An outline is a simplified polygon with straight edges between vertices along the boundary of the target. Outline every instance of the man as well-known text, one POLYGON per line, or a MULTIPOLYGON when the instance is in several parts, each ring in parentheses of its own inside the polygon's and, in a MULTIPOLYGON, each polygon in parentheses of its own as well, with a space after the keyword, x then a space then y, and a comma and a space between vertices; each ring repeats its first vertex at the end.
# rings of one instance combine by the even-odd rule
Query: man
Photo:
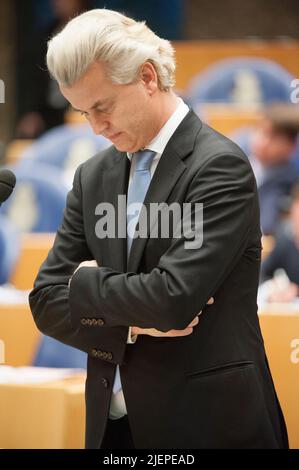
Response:
POLYGON ((294 302, 299 296, 299 187, 298 185, 293 188, 292 195, 292 199, 290 205, 290 214, 289 219, 284 225, 280 231, 275 241, 275 245, 273 250, 263 262, 261 268, 261 280, 263 283, 261 287, 262 296, 268 302, 294 302))
POLYGON ((114 145, 78 167, 63 219, 52 249, 41 269, 30 297, 30 304, 36 324, 42 332, 88 353, 86 392, 86 447, 91 448, 279 448, 287 446, 286 430, 267 363, 257 316, 256 301, 261 251, 258 204, 255 182, 248 160, 236 145, 202 123, 173 92, 175 66, 172 46, 142 24, 110 10, 93 10, 74 19, 49 44, 47 59, 49 69, 72 106, 84 114, 95 132, 110 139, 114 145), (175 223, 168 237, 161 232, 167 209, 148 221, 150 210, 156 202, 167 208, 176 203, 180 208, 191 207, 192 225, 183 217, 180 233, 175 223), (105 217, 112 205, 115 212, 116 229, 104 227, 111 224, 111 217, 105 217), (203 233, 201 238, 200 208, 203 207, 203 233), (215 300, 212 306, 205 306, 212 296, 215 300), (127 192, 126 206, 120 202, 127 192), (197 314, 202 311, 199 325, 197 314), (193 229, 194 239, 189 239, 193 229))
POLYGON ((299 129, 299 117, 297 108, 293 105, 279 104, 271 106, 265 110, 263 117, 255 130, 250 137, 249 157, 256 177, 258 189, 261 215, 261 226, 264 234, 276 234, 280 223, 282 209, 286 198, 289 197, 293 187, 299 180, 299 175, 293 157, 296 148, 299 129))

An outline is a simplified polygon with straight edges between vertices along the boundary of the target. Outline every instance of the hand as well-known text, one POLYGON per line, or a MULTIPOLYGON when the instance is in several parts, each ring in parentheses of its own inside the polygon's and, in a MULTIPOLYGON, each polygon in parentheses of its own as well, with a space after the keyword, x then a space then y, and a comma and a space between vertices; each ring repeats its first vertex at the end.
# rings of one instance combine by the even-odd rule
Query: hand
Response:
POLYGON ((94 260, 87 260, 89 261, 84 261, 80 263, 74 272, 73 275, 74 276, 75 274, 80 268, 85 267, 98 267, 98 265, 96 261, 94 260))
POLYGON ((275 281, 273 281, 273 287, 272 291, 269 296, 268 301, 271 302, 286 303, 291 302, 295 300, 299 293, 299 289, 297 285, 293 283, 289 283, 289 285, 282 289, 277 289, 277 285, 275 285, 275 281))
MULTIPOLYGON (((157 337, 177 337, 188 336, 193 332, 193 328, 199 323, 199 316, 202 312, 201 310, 192 321, 185 329, 181 330, 177 330, 173 329, 166 332, 162 332, 156 329, 152 328, 147 328, 145 329, 137 327, 131 327, 131 336, 140 335, 147 335, 157 337)), ((211 305, 214 303, 214 299, 212 296, 206 304, 211 305)))

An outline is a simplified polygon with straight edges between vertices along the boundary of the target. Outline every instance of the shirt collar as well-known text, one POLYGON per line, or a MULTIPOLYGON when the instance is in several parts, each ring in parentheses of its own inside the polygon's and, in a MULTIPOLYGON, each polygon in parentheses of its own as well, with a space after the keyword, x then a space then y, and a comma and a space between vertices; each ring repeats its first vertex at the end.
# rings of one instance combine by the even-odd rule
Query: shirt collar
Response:
MULTIPOLYGON (((154 138, 146 147, 146 149, 154 151, 158 155, 162 154, 168 142, 175 131, 179 125, 185 117, 189 111, 188 107, 181 98, 178 97, 179 104, 174 112, 167 121, 154 138)), ((130 161, 133 154, 128 152, 127 155, 130 161)))

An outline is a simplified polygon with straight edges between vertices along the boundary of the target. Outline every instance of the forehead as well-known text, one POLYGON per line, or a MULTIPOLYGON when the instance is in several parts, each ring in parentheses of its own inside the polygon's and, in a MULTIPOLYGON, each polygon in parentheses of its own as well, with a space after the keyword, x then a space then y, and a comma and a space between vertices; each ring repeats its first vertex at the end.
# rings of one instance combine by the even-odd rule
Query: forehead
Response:
POLYGON ((118 87, 117 85, 113 84, 106 74, 104 66, 101 63, 95 62, 90 65, 85 73, 71 86, 64 86, 60 85, 60 90, 67 100, 71 103, 74 108, 88 110, 98 101, 103 102, 112 97, 115 93, 118 87))

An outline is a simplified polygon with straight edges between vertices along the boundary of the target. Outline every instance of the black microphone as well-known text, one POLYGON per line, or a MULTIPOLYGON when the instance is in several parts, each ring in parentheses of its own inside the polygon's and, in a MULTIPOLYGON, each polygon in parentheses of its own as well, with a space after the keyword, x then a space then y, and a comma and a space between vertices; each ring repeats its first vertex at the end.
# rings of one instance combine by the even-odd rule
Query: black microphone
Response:
POLYGON ((11 194, 15 186, 16 182, 16 177, 13 172, 7 169, 3 169, 1 170, 0 171, 0 205, 5 201, 6 201, 11 194))

